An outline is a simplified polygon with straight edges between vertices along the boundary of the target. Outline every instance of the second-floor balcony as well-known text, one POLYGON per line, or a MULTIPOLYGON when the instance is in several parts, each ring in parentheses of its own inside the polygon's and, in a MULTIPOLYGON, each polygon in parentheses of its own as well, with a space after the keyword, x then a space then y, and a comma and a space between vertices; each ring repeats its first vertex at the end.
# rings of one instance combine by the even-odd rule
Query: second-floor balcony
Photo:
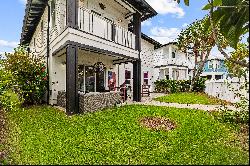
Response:
POLYGON ((85 8, 80 7, 78 11, 78 22, 79 30, 80 30, 93 35, 109 41, 115 42, 117 44, 133 49, 135 49, 135 36, 133 33, 122 27, 113 23, 112 21, 107 18, 105 18, 85 8))
POLYGON ((192 68, 193 64, 188 60, 187 59, 175 58, 170 58, 172 59, 166 58, 162 58, 162 60, 161 60, 157 62, 156 61, 157 66, 162 66, 173 65, 183 67, 187 67, 192 68))

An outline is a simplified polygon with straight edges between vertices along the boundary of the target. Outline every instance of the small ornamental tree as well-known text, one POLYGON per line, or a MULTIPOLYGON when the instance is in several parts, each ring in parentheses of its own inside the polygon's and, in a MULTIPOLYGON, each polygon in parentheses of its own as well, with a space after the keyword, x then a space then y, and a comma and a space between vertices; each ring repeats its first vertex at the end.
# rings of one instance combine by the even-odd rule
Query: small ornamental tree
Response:
POLYGON ((46 90, 47 78, 46 68, 44 64, 44 58, 42 57, 38 57, 31 55, 27 52, 25 47, 20 46, 14 50, 14 53, 10 53, 5 55, 7 58, 3 60, 3 66, 5 71, 8 72, 12 73, 12 78, 13 88, 17 94, 18 93, 24 100, 24 105, 29 105, 38 104, 42 102, 42 98, 46 90))
MULTIPOLYGON (((191 83, 190 90, 191 92, 195 83, 198 79, 203 70, 205 63, 207 60, 213 47, 215 46, 216 42, 213 37, 213 34, 210 28, 210 20, 208 16, 207 15, 204 19, 200 20, 197 21, 188 26, 186 29, 181 32, 178 38, 178 47, 181 51, 186 52, 191 51, 195 57, 195 65, 192 82, 191 83)), ((226 46, 226 41, 222 35, 219 35, 221 44, 222 46, 226 46)))

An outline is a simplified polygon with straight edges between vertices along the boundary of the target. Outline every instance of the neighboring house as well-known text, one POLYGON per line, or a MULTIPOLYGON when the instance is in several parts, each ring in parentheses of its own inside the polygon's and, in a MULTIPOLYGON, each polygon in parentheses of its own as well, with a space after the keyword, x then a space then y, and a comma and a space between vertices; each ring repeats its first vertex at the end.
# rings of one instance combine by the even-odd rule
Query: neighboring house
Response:
POLYGON ((205 64, 203 72, 201 75, 201 77, 205 77, 210 80, 212 79, 213 80, 227 79, 228 73, 228 71, 225 65, 225 61, 222 59, 214 58, 210 58, 210 60, 209 58, 205 64))
POLYGON ((115 96, 107 97, 110 94, 100 95, 92 98, 89 96, 82 98, 79 94, 91 92, 105 92, 115 90, 116 86, 129 82, 132 87, 134 101, 141 101, 141 84, 148 81, 148 84, 152 84, 152 76, 149 72, 153 65, 153 59, 152 55, 155 47, 160 44, 141 34, 141 22, 157 15, 154 9, 144 0, 34 0, 28 0, 27 3, 20 44, 28 44, 31 52, 37 56, 44 56, 47 63, 49 76, 49 103, 53 105, 61 102, 58 97, 65 91, 65 99, 67 113, 79 113, 82 108, 91 110, 92 105, 103 104, 108 105, 109 101, 100 101, 104 98, 111 98, 115 96), (87 101, 92 104, 87 105, 87 101))
POLYGON ((178 43, 172 42, 167 44, 166 44, 155 50, 154 57, 154 71, 155 79, 157 80, 161 79, 178 80, 188 80, 192 78, 192 75, 195 64, 194 63, 194 57, 192 54, 188 53, 187 54, 180 51, 176 45, 178 43))

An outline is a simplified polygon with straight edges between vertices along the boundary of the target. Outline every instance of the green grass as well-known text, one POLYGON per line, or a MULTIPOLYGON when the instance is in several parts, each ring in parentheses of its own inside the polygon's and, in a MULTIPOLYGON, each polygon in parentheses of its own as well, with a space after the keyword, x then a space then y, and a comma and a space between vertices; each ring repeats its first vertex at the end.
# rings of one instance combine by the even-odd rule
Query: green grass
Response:
POLYGON ((134 105, 111 109, 95 113, 68 117, 63 113, 51 107, 36 107, 16 112, 8 112, 8 118, 10 125, 9 148, 11 149, 10 158, 11 164, 248 164, 249 159, 248 154, 235 144, 230 143, 235 139, 234 133, 226 126, 213 119, 207 112, 196 110, 168 108, 166 107, 144 106, 134 105), (146 116, 150 116, 167 117, 177 123, 177 128, 171 132, 157 131, 153 131, 140 126, 138 119, 146 116))
POLYGON ((218 99, 214 97, 208 96, 207 94, 203 93, 192 93, 185 92, 181 93, 176 93, 167 95, 162 97, 156 98, 154 100, 162 102, 171 103, 188 104, 197 104, 212 105, 229 104, 231 104, 227 102, 219 99, 218 99))

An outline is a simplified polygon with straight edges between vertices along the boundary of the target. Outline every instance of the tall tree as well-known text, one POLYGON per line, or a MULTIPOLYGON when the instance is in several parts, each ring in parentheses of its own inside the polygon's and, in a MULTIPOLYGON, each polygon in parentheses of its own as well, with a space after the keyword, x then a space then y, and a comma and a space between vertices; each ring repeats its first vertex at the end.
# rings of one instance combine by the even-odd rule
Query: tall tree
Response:
MULTIPOLYGON (((249 0, 207 0, 208 4, 202 9, 205 10, 209 10, 210 17, 211 27, 216 44, 219 50, 224 57, 230 61, 236 64, 244 67, 248 67, 249 63, 244 61, 236 60, 232 58, 225 52, 223 48, 220 44, 221 43, 218 34, 222 34, 226 38, 228 42, 228 46, 232 47, 237 50, 237 45, 241 39, 243 35, 248 34, 249 32, 249 0), (217 30, 216 27, 221 27, 217 30)), ((189 0, 184 0, 185 4, 189 6, 189 0)), ((180 3, 180 0, 174 0, 179 3, 180 3)))

